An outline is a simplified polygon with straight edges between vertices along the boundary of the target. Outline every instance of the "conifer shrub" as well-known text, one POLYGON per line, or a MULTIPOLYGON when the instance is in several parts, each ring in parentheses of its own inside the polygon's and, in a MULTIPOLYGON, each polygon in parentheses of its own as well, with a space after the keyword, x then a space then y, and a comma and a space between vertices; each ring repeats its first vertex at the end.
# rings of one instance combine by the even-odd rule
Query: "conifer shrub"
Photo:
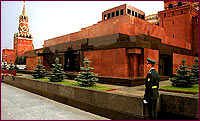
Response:
POLYGON ((192 65, 191 70, 191 78, 194 83, 194 84, 198 84, 199 82, 199 61, 197 57, 196 59, 195 57, 194 62, 196 64, 192 65))
POLYGON ((36 79, 40 78, 44 78, 46 75, 46 69, 45 71, 43 64, 42 66, 41 61, 42 60, 38 59, 38 64, 36 66, 36 70, 35 68, 32 74, 32 76, 36 79))
POLYGON ((9 70, 15 70, 15 66, 11 63, 10 67, 9 65, 9 70))
POLYGON ((169 80, 171 81, 173 86, 180 87, 189 88, 187 87, 192 87, 193 85, 193 81, 192 81, 190 72, 192 71, 186 69, 188 68, 185 64, 186 60, 184 58, 182 61, 182 65, 179 65, 179 69, 176 69, 176 73, 177 72, 174 77, 169 80))
POLYGON ((7 70, 7 66, 5 62, 6 61, 3 61, 2 68, 2 70, 7 70))
POLYGON ((83 64, 84 62, 84 67, 82 67, 80 68, 81 72, 79 72, 79 73, 75 79, 75 80, 79 82, 77 83, 81 86, 87 87, 92 86, 98 81, 98 78, 95 77, 99 76, 93 72, 89 72, 95 68, 91 68, 90 65, 91 61, 90 61, 86 58, 85 57, 83 64))
POLYGON ((55 64, 52 64, 53 68, 50 70, 52 70, 50 74, 49 80, 52 82, 62 82, 60 81, 64 80, 65 77, 66 79, 64 71, 62 68, 62 64, 59 63, 59 58, 56 58, 55 60, 55 64))

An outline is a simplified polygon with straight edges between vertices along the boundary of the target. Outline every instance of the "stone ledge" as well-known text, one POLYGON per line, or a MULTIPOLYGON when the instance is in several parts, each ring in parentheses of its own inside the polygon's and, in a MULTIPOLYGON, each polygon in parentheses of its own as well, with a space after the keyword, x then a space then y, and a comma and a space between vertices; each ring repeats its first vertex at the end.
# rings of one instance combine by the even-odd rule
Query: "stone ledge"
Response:
POLYGON ((140 97, 128 96, 127 95, 113 94, 109 92, 100 91, 89 89, 88 89, 81 87, 70 86, 61 84, 56 84, 52 82, 43 82, 33 79, 29 79, 18 77, 5 76, 4 78, 4 82, 13 86, 38 94, 57 101, 88 111, 99 115, 113 119, 143 119, 145 118, 143 108, 143 104, 140 97))
POLYGON ((16 70, 1 70, 1 73, 7 74, 11 74, 15 76, 16 76, 16 70))
MULTIPOLYGON (((70 86, 61 84, 56 84, 52 82, 44 82, 32 79, 28 79, 19 77, 4 76, 4 82, 22 89, 38 94, 57 101, 66 104, 82 109, 89 112, 109 118, 115 120, 130 120, 147 119, 148 115, 147 114, 147 108, 142 102, 142 97, 136 96, 119 94, 111 92, 107 92, 88 89, 81 87, 70 86)), ((200 97, 190 96, 170 95, 170 93, 165 94, 161 93, 160 97, 159 106, 160 107, 159 112, 169 112, 174 114, 186 116, 194 118, 199 118, 199 112, 198 108, 199 106, 198 102, 200 97)))
POLYGON ((199 97, 192 96, 178 95, 172 95, 169 93, 167 94, 161 94, 160 97, 161 104, 161 108, 160 110, 164 112, 169 112, 174 114, 187 116, 190 117, 199 118, 199 97))

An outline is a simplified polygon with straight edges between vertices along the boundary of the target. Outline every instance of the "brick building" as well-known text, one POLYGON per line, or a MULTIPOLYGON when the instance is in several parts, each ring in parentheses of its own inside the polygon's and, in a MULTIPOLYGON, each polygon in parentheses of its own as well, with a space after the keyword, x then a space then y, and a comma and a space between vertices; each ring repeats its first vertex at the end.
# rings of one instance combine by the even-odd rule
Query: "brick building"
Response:
POLYGON ((17 56, 24 56, 24 54, 26 51, 33 50, 34 48, 33 43, 32 45, 33 41, 33 38, 31 34, 29 34, 28 19, 28 17, 26 13, 25 6, 25 1, 23 5, 22 13, 19 17, 19 23, 18 32, 14 34, 13 44, 14 42, 13 48, 15 49, 4 49, 2 53, 2 60, 7 62, 8 64, 13 63, 14 63, 17 56))

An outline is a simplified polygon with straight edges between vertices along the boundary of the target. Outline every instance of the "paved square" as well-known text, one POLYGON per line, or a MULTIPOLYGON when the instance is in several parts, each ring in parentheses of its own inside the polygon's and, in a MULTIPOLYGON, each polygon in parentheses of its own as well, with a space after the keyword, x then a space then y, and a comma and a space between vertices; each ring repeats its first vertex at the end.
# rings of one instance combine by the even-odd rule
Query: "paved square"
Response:
POLYGON ((109 119, 103 117, 86 112, 64 104, 59 103, 55 101, 49 99, 29 92, 3 83, 1 83, 1 120, 107 120, 109 119))

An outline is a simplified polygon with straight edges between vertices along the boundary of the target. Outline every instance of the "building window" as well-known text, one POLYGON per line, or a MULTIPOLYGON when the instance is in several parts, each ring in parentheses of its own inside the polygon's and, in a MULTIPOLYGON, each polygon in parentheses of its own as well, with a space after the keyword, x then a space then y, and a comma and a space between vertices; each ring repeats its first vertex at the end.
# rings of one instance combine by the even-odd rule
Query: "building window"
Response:
POLYGON ((169 4, 168 6, 169 8, 173 8, 173 4, 169 4))
POLYGON ((174 24, 174 21, 171 23, 174 24))
POLYGON ((181 14, 183 14, 183 10, 181 10, 181 14))
POLYGON ((144 19, 144 15, 141 15, 141 19, 145 20, 144 19))
POLYGON ((135 12, 135 16, 136 18, 138 13, 136 12, 135 12))
POLYGON ((178 2, 178 5, 176 6, 182 6, 182 2, 178 2))
POLYGON ((119 11, 116 11, 116 16, 119 16, 119 11))
POLYGON ((106 13, 104 16, 104 20, 108 19, 107 18, 106 13))
POLYGON ((172 12, 172 17, 174 14, 174 12, 172 12))
POLYGON ((109 19, 111 14, 109 12, 107 15, 108 20, 109 19))
POLYGON ((175 37, 173 33, 173 39, 175 37))
POLYGON ((127 14, 130 14, 131 16, 131 10, 129 9, 127 9, 127 14))
POLYGON ((132 16, 134 16, 134 11, 132 11, 132 16))
POLYGON ((124 14, 124 10, 122 8, 120 11, 120 15, 123 15, 124 14))
POLYGON ((142 17, 140 16, 142 15, 138 13, 138 18, 142 17))
POLYGON ((112 12, 112 17, 115 17, 115 12, 112 12))

